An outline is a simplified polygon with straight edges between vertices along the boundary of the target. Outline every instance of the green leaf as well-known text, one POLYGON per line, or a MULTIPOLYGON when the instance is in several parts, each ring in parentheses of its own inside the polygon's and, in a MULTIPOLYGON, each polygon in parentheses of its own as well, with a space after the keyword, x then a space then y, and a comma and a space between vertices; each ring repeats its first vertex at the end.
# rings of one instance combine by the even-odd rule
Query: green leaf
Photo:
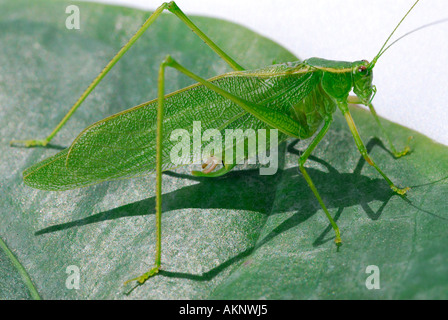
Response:
MULTIPOLYGON (((157 69, 165 55, 170 54, 183 65, 206 78, 229 71, 229 67, 174 17, 166 14, 143 36, 106 77, 47 148, 10 148, 9 141, 13 139, 45 138, 90 82, 149 15, 145 11, 77 2, 81 13, 81 30, 65 29, 66 2, 0 1, 0 177, 0 238, 14 255, 44 299, 323 299, 359 298, 364 299, 448 299, 448 253, 446 249, 448 220, 445 197, 448 191, 448 149, 413 131, 388 122, 384 126, 401 148, 408 137, 413 135, 411 155, 395 160, 379 140, 379 131, 371 115, 363 109, 353 108, 353 116, 375 162, 399 185, 412 187, 406 199, 393 194, 381 176, 365 162, 358 152, 343 117, 337 111, 330 131, 305 166, 340 227, 343 244, 338 253, 333 242, 334 233, 297 167, 298 154, 310 142, 290 140, 280 148, 280 170, 275 176, 260 176, 255 167, 243 167, 218 179, 194 178, 188 175, 192 167, 185 167, 163 176, 163 272, 141 286, 123 286, 123 282, 147 271, 153 264, 155 249, 154 197, 155 187, 154 175, 105 183, 71 191, 51 192, 32 189, 23 184, 21 171, 68 146, 82 129, 100 119, 156 97, 157 69), (379 266, 381 290, 368 290, 366 268, 371 265, 379 266), (77 266, 81 272, 79 290, 66 288, 68 266, 77 266)), ((294 56, 271 41, 234 24, 209 18, 192 17, 200 28, 246 68, 256 68, 276 62, 297 60, 294 56)), ((25 278, 2 245, 0 252, 0 299, 32 299, 25 278)), ((191 80, 168 69, 167 93, 189 85, 191 80)))

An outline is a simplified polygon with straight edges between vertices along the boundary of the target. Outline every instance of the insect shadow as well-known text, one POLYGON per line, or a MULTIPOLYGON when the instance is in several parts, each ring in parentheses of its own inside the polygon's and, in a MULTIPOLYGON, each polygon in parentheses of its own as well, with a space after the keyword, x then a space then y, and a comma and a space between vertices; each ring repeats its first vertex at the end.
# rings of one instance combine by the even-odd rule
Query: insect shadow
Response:
MULTIPOLYGON (((45 146, 36 146, 37 148, 48 149, 61 150, 61 151, 65 149, 70 146, 68 146, 58 145, 50 143, 45 146)), ((11 145, 17 148, 21 148, 25 149, 29 147, 27 147, 23 145, 17 144, 12 143, 11 145)))
MULTIPOLYGON (((160 274, 165 276, 190 279, 200 281, 208 281, 230 266, 242 260, 259 248, 284 232, 301 224, 314 215, 321 208, 296 166, 285 170, 280 169, 274 176, 261 176, 258 169, 233 171, 217 179, 202 178, 173 172, 165 172, 170 176, 194 180, 200 183, 185 187, 164 195, 163 212, 186 208, 236 210, 247 210, 262 213, 268 216, 279 213, 292 211, 296 213, 284 221, 274 229, 265 237, 249 248, 212 269, 200 275, 161 270, 160 274), (276 198, 272 196, 280 185, 285 187, 276 198)), ((319 163, 325 167, 328 172, 308 167, 309 174, 321 190, 325 202, 329 208, 338 208, 333 220, 338 220, 346 207, 360 205, 370 219, 377 220, 390 199, 396 195, 381 178, 370 178, 360 174, 366 160, 361 157, 352 173, 340 173, 327 162, 312 155, 309 160, 319 163), (379 201, 383 203, 375 212, 368 204, 373 201, 379 201), (337 186, 337 193, 332 193, 324 186, 337 186), (337 197, 342 193, 344 197, 337 197)), ((81 219, 62 224, 52 226, 36 231, 35 236, 99 222, 134 216, 142 216, 155 213, 155 197, 147 199, 126 205, 81 219)), ((330 224, 318 237, 312 245, 319 246, 335 238, 326 234, 332 230, 330 224)), ((389 152, 379 139, 372 138, 366 146, 369 151, 376 145, 389 152)), ((300 155, 299 151, 294 148, 298 140, 289 144, 287 149, 290 153, 300 155)))

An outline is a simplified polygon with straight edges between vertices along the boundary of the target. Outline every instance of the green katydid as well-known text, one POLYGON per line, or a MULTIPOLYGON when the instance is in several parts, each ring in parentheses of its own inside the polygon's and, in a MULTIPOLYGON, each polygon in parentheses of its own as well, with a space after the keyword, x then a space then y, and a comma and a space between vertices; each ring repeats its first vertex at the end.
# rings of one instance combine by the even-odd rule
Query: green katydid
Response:
MULTIPOLYGON (((312 152, 328 131, 332 121, 332 114, 339 108, 346 120, 357 147, 365 160, 381 174, 394 192, 404 197, 409 188, 398 188, 376 164, 368 154, 349 111, 348 104, 363 104, 368 107, 386 138, 393 153, 398 158, 410 152, 408 147, 398 152, 381 125, 372 103, 376 88, 372 84, 374 66, 383 53, 389 48, 388 43, 392 36, 419 1, 417 0, 398 24, 372 61, 363 60, 352 62, 334 61, 316 58, 270 66, 255 70, 245 70, 210 39, 184 14, 174 2, 164 3, 151 15, 131 39, 114 57, 94 80, 48 137, 41 140, 12 141, 11 144, 21 144, 27 147, 46 146, 54 137, 96 86, 137 40, 164 11, 168 10, 181 20, 235 71, 205 80, 184 67, 168 55, 160 65, 158 81, 158 95, 156 99, 119 113, 93 124, 80 133, 70 147, 24 171, 24 182, 31 187, 47 190, 67 190, 116 179, 128 178, 152 172, 156 172, 156 252, 155 265, 151 270, 134 280, 142 283, 159 272, 161 265, 161 230, 162 172, 173 167, 167 151, 173 145, 169 137, 170 132, 178 128, 191 129, 193 124, 184 116, 194 112, 194 121, 201 121, 204 128, 217 128, 222 131, 227 128, 242 129, 249 127, 260 129, 276 129, 280 132, 279 141, 292 137, 303 139, 315 137, 299 158, 299 168, 335 231, 335 243, 340 246, 341 238, 339 228, 331 216, 304 166, 312 152), (167 67, 173 68, 198 82, 190 86, 167 95, 164 91, 165 71, 167 67), (212 112, 220 117, 210 118, 212 112), (355 96, 348 95, 353 90, 355 96)), ((231 171, 236 166, 227 160, 224 152, 222 156, 223 167, 215 171, 215 165, 200 172, 192 171, 193 176, 217 177, 231 171)))

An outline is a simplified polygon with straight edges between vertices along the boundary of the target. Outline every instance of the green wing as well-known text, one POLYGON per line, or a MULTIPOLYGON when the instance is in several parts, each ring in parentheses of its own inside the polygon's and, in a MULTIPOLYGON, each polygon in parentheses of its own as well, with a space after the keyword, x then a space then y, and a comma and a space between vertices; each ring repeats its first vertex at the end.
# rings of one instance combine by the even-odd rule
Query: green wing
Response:
MULTIPOLYGON (((23 173, 25 183, 31 187, 47 190, 64 190, 77 188, 105 181, 134 177, 155 171, 157 99, 122 112, 100 121, 85 129, 75 140, 69 148, 29 168, 23 173)), ((224 139, 226 129, 269 129, 270 127, 225 98, 201 85, 196 84, 166 96, 165 113, 163 124, 163 171, 179 166, 171 162, 170 149, 179 142, 170 140, 171 132, 176 129, 186 129, 191 135, 194 121, 201 121, 202 132, 208 129, 219 129, 224 139)), ((300 63, 271 66, 263 69, 252 71, 233 72, 210 79, 216 85, 244 99, 289 113, 296 113, 294 106, 301 103, 315 88, 318 81, 317 77, 300 63)), ((279 142, 285 140, 287 136, 279 132, 279 142)), ((204 142, 202 148, 210 142, 204 142)))

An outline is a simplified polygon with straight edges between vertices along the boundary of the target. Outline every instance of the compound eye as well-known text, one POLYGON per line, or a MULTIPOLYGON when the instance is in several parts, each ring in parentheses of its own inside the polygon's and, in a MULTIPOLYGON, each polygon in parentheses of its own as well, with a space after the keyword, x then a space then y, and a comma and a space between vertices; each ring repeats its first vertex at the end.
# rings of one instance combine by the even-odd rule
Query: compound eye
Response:
POLYGON ((359 73, 364 74, 367 72, 367 67, 362 65, 362 66, 359 67, 358 70, 359 73))

